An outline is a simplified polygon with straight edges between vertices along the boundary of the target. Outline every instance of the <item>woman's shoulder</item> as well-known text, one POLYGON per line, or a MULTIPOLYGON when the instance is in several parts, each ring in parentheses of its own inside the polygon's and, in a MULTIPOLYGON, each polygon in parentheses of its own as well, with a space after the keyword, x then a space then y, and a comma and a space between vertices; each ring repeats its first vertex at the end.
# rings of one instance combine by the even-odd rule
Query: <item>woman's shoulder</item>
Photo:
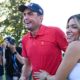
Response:
POLYGON ((70 43, 69 44, 69 48, 70 46, 73 50, 75 48, 80 49, 80 41, 74 41, 70 43))
POLYGON ((75 41, 71 42, 68 46, 67 50, 72 54, 79 54, 80 56, 80 41, 75 41))

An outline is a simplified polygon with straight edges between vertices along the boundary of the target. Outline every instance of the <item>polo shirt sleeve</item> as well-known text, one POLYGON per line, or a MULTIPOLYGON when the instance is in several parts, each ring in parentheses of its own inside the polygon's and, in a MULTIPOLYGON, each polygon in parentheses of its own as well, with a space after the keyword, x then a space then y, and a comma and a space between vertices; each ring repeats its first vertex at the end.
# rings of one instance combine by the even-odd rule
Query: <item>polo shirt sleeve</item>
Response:
POLYGON ((25 40, 24 38, 22 41, 22 54, 20 54, 24 57, 27 57, 26 45, 25 40))
POLYGON ((56 29, 56 38, 59 48, 64 51, 66 50, 68 43, 66 37, 64 33, 61 29, 57 28, 56 29))

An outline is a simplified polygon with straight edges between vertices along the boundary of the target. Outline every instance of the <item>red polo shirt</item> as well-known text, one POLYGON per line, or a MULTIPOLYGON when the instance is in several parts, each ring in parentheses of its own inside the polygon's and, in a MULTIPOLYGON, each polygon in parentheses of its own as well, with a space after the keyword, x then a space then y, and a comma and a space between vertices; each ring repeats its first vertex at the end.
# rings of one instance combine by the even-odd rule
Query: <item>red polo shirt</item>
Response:
POLYGON ((27 57, 30 61, 32 65, 33 72, 35 71, 39 71, 40 69, 48 71, 50 74, 55 74, 56 71, 62 59, 62 55, 61 50, 65 51, 66 47, 67 47, 67 43, 64 33, 59 28, 55 27, 47 27, 43 25, 41 25, 40 29, 36 35, 37 36, 33 37, 29 34, 31 33, 29 33, 25 35, 24 36, 22 40, 22 46, 23 44, 22 53, 23 57, 27 57))

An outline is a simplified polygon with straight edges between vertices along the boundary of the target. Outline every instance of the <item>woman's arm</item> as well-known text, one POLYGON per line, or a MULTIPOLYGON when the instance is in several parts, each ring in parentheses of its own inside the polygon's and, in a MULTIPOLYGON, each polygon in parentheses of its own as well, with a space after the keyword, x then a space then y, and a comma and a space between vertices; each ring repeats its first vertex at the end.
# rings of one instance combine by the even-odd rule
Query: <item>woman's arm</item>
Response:
POLYGON ((65 53, 66 53, 57 71, 55 76, 55 80, 67 80, 67 78, 69 74, 78 61, 80 58, 80 42, 79 44, 76 40, 75 42, 73 42, 70 44, 69 45, 65 53))

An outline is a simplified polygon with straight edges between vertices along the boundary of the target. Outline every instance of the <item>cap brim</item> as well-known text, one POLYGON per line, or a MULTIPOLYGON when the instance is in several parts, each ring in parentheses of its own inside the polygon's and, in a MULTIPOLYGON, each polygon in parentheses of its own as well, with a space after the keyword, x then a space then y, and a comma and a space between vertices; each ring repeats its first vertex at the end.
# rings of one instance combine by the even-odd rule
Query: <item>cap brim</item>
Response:
POLYGON ((25 9, 28 9, 28 7, 24 5, 20 5, 19 7, 19 11, 24 12, 25 9))

